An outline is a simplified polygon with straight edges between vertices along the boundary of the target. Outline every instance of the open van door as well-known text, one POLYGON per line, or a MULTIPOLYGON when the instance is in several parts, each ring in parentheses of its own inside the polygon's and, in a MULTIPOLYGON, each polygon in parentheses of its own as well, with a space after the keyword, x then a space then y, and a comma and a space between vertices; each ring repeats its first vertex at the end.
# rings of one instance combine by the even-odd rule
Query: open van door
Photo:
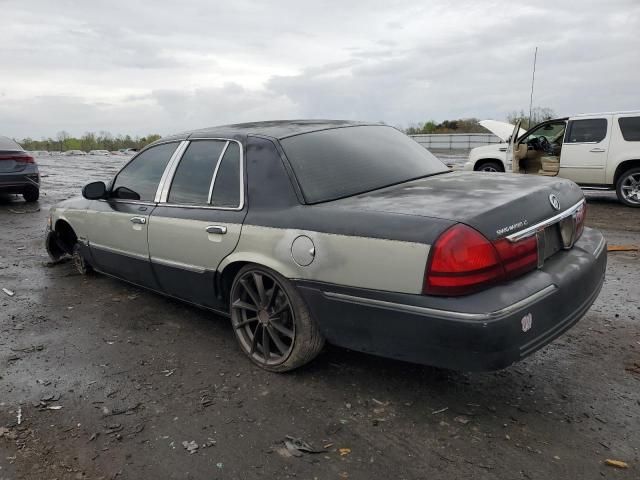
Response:
POLYGON ((516 155, 514 154, 516 146, 517 140, 519 138, 521 121, 517 121, 514 127, 510 137, 508 141, 508 145, 506 153, 505 172, 518 172, 519 170, 517 162, 516 155))

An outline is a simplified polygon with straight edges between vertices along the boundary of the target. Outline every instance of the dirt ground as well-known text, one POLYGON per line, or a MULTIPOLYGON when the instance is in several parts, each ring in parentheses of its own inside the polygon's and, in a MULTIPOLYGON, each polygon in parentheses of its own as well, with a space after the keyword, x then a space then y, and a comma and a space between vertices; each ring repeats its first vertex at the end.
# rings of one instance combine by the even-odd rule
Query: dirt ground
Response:
MULTIPOLYGON (((40 203, 27 205, 18 197, 0 198, 0 286, 16 293, 11 297, 0 291, 0 479, 158 479, 252 479, 256 478, 343 479, 553 479, 640 478, 640 260, 638 252, 610 252, 607 279, 601 294, 589 313, 568 333, 524 361, 500 372, 476 374, 456 373, 359 354, 330 346, 309 366, 289 374, 270 374, 255 367, 239 352, 228 320, 103 276, 80 277, 69 262, 50 266, 42 243, 49 206, 76 194, 86 181, 109 178, 125 158, 39 158, 44 183, 40 203), (302 439, 323 452, 288 456, 283 441, 288 436, 302 439), (630 468, 620 469, 605 465, 606 458, 626 461, 630 468)), ((610 193, 588 194, 588 225, 602 229, 610 245, 640 244, 640 209, 623 208, 610 193)))

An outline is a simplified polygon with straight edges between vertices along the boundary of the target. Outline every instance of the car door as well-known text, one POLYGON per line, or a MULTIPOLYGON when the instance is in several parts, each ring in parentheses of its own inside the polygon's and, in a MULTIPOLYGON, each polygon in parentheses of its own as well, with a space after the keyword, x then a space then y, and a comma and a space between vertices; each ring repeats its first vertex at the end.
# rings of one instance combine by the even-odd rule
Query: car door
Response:
POLYGON ((239 141, 222 139, 200 139, 190 141, 181 158, 172 168, 162 192, 160 202, 151 215, 149 223, 149 247, 151 263, 162 290, 168 294, 196 304, 212 308, 221 308, 224 302, 216 296, 215 280, 217 268, 221 261, 234 250, 239 240, 241 227, 246 214, 243 173, 243 147, 239 141))
POLYGON ((601 115, 592 117, 581 117, 569 120, 561 152, 559 176, 570 179, 579 184, 603 184, 605 180, 605 171, 611 134, 611 116, 601 115))
POLYGON ((150 266, 147 234, 149 217, 155 206, 159 185, 172 156, 176 153, 180 142, 169 142, 148 148, 132 159, 116 176, 112 183, 107 199, 92 201, 87 217, 88 240, 93 261, 99 270, 145 287, 157 289, 158 286, 150 266))

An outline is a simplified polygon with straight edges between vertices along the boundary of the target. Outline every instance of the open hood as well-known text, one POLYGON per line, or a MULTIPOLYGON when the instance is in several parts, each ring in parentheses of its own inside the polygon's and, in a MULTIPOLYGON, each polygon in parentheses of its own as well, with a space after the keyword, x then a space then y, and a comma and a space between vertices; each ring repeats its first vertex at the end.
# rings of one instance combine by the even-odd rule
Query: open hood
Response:
MULTIPOLYGON (((508 123, 491 120, 483 120, 478 123, 488 130, 501 139, 506 142, 509 138, 514 130, 514 125, 508 123)), ((517 137, 519 137, 525 133, 525 130, 519 129, 517 137)))

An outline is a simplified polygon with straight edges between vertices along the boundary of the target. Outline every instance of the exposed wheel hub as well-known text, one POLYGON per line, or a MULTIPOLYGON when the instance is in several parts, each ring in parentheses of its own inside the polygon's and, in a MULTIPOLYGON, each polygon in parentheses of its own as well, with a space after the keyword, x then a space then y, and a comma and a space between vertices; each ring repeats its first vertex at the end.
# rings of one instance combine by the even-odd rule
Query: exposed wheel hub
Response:
POLYGON ((258 311, 258 319, 260 323, 264 325, 268 325, 270 320, 270 316, 267 311, 265 309, 258 311))

